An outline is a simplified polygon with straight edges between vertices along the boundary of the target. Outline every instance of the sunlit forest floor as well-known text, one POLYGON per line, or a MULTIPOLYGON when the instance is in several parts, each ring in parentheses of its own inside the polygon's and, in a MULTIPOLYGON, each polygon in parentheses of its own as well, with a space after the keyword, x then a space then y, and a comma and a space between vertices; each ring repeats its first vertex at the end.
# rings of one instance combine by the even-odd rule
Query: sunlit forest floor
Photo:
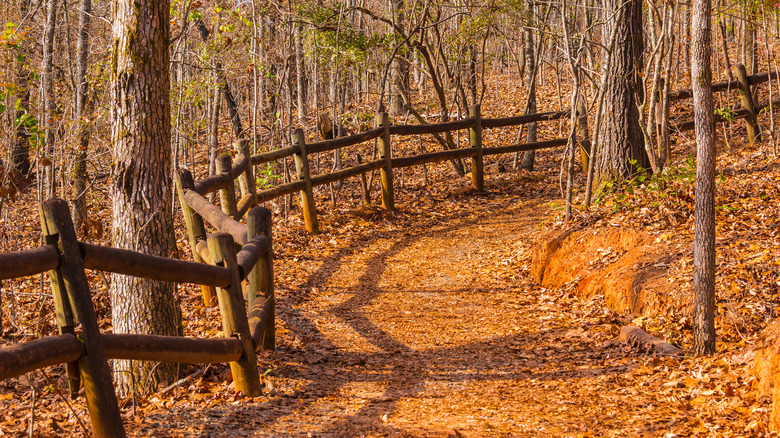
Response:
MULTIPOLYGON (((299 209, 274 203, 274 241, 277 297, 277 351, 259 353, 264 395, 251 399, 234 394, 227 364, 182 366, 182 376, 195 376, 147 397, 128 397, 120 402, 130 436, 408 437, 593 436, 767 436, 771 400, 753 373, 753 350, 761 344, 760 332, 772 321, 777 297, 780 211, 777 206, 780 164, 768 145, 746 146, 737 121, 727 143, 720 143, 718 199, 718 353, 710 358, 655 357, 617 340, 620 327, 634 323, 690 352, 693 189, 689 156, 695 153, 691 136, 675 136, 673 172, 645 181, 629 180, 616 193, 603 195, 590 211, 575 209, 575 222, 563 223, 560 184, 562 149, 539 151, 536 171, 513 170, 510 156, 486 162, 486 193, 474 193, 467 178, 457 178, 447 162, 396 174, 396 212, 377 208, 377 178, 373 178, 372 206, 363 206, 359 180, 348 181, 341 189, 322 188, 316 195, 323 234, 313 237, 304 231, 299 209), (601 247, 585 238, 569 253, 594 251, 599 255, 564 283, 544 287, 532 280, 534 254, 539 245, 572 230, 612 233, 629 229, 654 251, 666 251, 645 296, 654 298, 642 311, 615 311, 601 295, 588 295, 582 282, 590 273, 608 273, 631 248, 601 247)), ((0 436, 67 436, 88 436, 90 428, 84 400, 67 401, 63 367, 55 367, 0 382, 0 436)), ((3 282, 1 344, 7 345, 53 334, 56 329, 46 276, 3 282)), ((2 206, 2 250, 28 249, 41 244, 34 191, 2 206)), ((197 288, 179 287, 187 335, 220 336, 218 309, 204 308, 197 288)), ((110 330, 107 279, 90 272, 96 305, 104 330, 110 330)), ((96 196, 92 217, 107 230, 82 237, 106 244, 110 217, 104 197, 96 196)), ((398 142, 399 154, 419 153, 423 142, 398 142)), ((182 257, 187 257, 186 235, 177 213, 177 237, 182 257)), ((516 131, 489 138, 493 145, 515 143, 516 131)), ((542 140, 560 136, 559 125, 546 125, 539 136, 542 140)), ((511 114, 518 109, 509 103, 486 112, 494 116, 511 114)), ((580 171, 575 181, 580 201, 584 178, 580 171)))

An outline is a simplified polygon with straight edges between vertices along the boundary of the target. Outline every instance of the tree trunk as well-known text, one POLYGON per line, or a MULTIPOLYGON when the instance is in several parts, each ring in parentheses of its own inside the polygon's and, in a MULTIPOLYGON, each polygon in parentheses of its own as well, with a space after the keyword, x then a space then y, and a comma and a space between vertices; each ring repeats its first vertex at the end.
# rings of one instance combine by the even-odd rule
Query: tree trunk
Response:
POLYGON ((695 201, 694 274, 694 353, 699 355, 713 353, 715 349, 715 327, 714 323, 715 303, 715 210, 714 206, 715 188, 715 165, 716 151, 714 139, 715 130, 714 121, 714 107, 711 88, 712 75, 710 62, 711 56, 711 0, 693 0, 692 15, 691 74, 695 116, 695 130, 697 146, 697 155, 695 201))
POLYGON ((691 43, 691 3, 683 1, 679 3, 679 11, 681 14, 681 23, 682 27, 681 31, 682 51, 682 58, 683 66, 686 71, 691 67, 691 55, 690 51, 691 43))
MULTIPOLYGON (((28 110, 30 101, 30 96, 28 76, 29 75, 28 62, 26 58, 26 45, 23 38, 20 44, 19 52, 16 57, 15 80, 17 89, 16 94, 18 105, 15 112, 15 119, 18 120, 22 118, 28 110)), ((26 126, 19 122, 15 127, 15 133, 11 148, 10 155, 9 166, 10 170, 24 175, 28 175, 30 171, 31 167, 29 156, 29 134, 26 126)), ((24 17, 28 14, 29 8, 29 0, 22 0, 20 3, 20 16, 24 17)))
POLYGON ((642 23, 642 0, 633 0, 624 3, 620 0, 607 0, 607 9, 616 12, 622 7, 624 19, 617 22, 609 21, 605 28, 605 40, 609 38, 613 26, 617 25, 617 38, 612 59, 612 67, 608 71, 606 94, 607 98, 604 103, 604 114, 610 114, 601 127, 600 138, 601 148, 595 164, 599 181, 630 176, 638 166, 649 169, 649 161, 645 152, 643 135, 640 127, 637 103, 643 101, 640 76, 642 65, 643 38, 642 23))
MULTIPOLYGON (((529 22, 529 25, 524 27, 524 52, 525 80, 528 91, 526 115, 536 113, 537 109, 536 96, 536 82, 535 78, 536 74, 536 56, 535 49, 536 45, 534 41, 533 28, 529 22)), ((535 150, 524 151, 521 165, 521 169, 532 171, 534 167, 535 155, 535 150)), ((526 143, 536 142, 537 134, 537 122, 532 122, 526 125, 527 130, 526 143)), ((533 11, 535 4, 535 0, 528 0, 527 5, 529 11, 533 11)))
POLYGON ((306 101, 306 74, 303 45, 302 32, 303 25, 300 23, 294 24, 295 52, 296 81, 297 95, 297 106, 299 124, 304 125, 304 118, 307 112, 306 101))
MULTIPOLYGON (((397 116, 405 113, 403 95, 408 94, 409 86, 409 62, 406 56, 399 50, 393 60, 391 76, 392 75, 390 90, 390 113, 397 116)), ((399 44, 399 35, 396 28, 400 29, 402 34, 405 33, 404 4, 403 0, 392 0, 394 23, 393 29, 396 40, 395 44, 399 44)))
MULTIPOLYGON (((113 213, 112 239, 114 247, 161 256, 171 257, 176 252, 173 231, 170 133, 171 135, 169 57, 169 2, 153 0, 120 0, 116 4, 113 32, 114 60, 112 75, 112 141, 114 146, 111 189, 113 213)), ((176 335, 181 333, 181 313, 174 296, 174 284, 114 274, 111 286, 112 318, 114 333, 176 335)), ((175 367, 170 364, 122 360, 114 363, 115 379, 119 394, 146 393, 154 390, 160 382, 174 382, 175 367)))
MULTIPOLYGON (((215 59, 213 59, 213 67, 217 76, 218 83, 224 97, 230 116, 235 139, 244 138, 246 134, 243 129, 241 120, 236 101, 223 70, 221 62, 215 59)), ((208 42, 210 33, 202 19, 198 19, 195 24, 204 42, 208 42)))
MULTIPOLYGON (((213 89, 213 93, 211 101, 211 107, 209 125, 208 143, 209 145, 209 162, 208 175, 212 175, 216 174, 216 161, 219 148, 219 125, 221 101, 220 85, 216 83, 213 89)), ((218 82, 217 76, 215 73, 215 83, 218 82)))
POLYGON ((56 140, 55 125, 55 109, 52 86, 53 51, 54 35, 56 28, 57 0, 47 0, 46 7, 47 12, 46 25, 44 32, 44 38, 41 75, 40 119, 45 129, 45 150, 47 157, 51 160, 49 165, 45 166, 44 190, 43 199, 49 199, 54 197, 55 187, 55 165, 53 160, 54 150, 54 144, 56 140))
POLYGON ((74 223, 78 229, 87 218, 86 197, 86 179, 87 151, 89 143, 90 129, 90 124, 86 119, 87 86, 86 75, 89 46, 89 31, 92 0, 81 0, 76 52, 76 89, 74 118, 77 122, 79 143, 74 159, 73 176, 74 183, 72 197, 74 223))
POLYGON ((743 7, 745 10, 744 14, 745 16, 745 44, 744 63, 747 69, 748 75, 752 75, 757 73, 758 66, 757 45, 757 35, 756 23, 757 19, 756 8, 753 4, 744 4, 743 7))

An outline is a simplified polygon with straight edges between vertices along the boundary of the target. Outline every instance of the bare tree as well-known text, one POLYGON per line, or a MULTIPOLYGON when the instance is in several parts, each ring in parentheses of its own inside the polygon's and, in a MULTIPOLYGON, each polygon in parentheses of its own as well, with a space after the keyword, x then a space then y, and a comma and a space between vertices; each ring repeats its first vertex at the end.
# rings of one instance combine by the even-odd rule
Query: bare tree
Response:
POLYGON ((74 222, 78 228, 87 218, 86 200, 87 150, 89 145, 90 125, 86 120, 87 86, 86 76, 89 45, 89 30, 92 0, 82 0, 80 5, 77 46, 76 51, 76 89, 74 117, 77 121, 78 131, 78 145, 75 155, 73 170, 73 216, 74 222))
MULTIPOLYGON (((26 39, 22 36, 18 48, 18 53, 16 57, 15 80, 17 102, 15 114, 15 133, 10 152, 9 166, 11 170, 27 176, 30 171, 31 167, 29 156, 29 146, 30 136, 26 125, 19 122, 26 116, 30 103, 29 65, 26 58, 27 44, 26 39)), ((30 11, 30 0, 22 0, 19 2, 20 8, 20 15, 24 21, 30 11)), ((17 29, 17 33, 23 35, 25 32, 21 29, 17 29)))
POLYGON ((710 60, 711 54, 711 0, 694 0, 692 10, 691 74, 695 116, 695 128, 697 147, 694 255, 694 353, 700 355, 715 352, 715 327, 714 323, 715 303, 715 165, 716 151, 714 139, 714 107, 711 88, 712 76, 710 60))

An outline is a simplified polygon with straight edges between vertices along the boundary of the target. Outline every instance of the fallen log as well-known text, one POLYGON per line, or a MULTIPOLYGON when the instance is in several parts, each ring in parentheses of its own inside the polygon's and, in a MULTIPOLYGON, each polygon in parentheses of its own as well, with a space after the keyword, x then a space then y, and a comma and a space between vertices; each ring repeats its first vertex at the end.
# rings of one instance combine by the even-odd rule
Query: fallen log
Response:
POLYGON ((636 326, 630 325, 621 328, 619 339, 621 341, 644 348, 649 353, 663 355, 682 355, 682 350, 656 337, 636 326))

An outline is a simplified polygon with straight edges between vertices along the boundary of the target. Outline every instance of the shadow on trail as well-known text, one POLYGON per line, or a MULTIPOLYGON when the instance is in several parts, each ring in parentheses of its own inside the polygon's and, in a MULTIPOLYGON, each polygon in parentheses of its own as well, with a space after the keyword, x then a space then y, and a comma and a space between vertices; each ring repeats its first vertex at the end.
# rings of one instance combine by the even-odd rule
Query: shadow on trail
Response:
MULTIPOLYGON (((202 418, 195 420, 204 436, 268 435, 307 436, 303 429, 311 430, 317 436, 349 436, 356 429, 396 436, 404 432, 381 420, 382 415, 393 412, 400 402, 420 396, 430 381, 448 384, 495 381, 557 381, 623 373, 627 368, 600 365, 593 351, 565 334, 574 327, 571 322, 554 321, 550 327, 531 330, 545 314, 533 306, 540 290, 527 290, 520 301, 522 309, 495 309, 519 314, 525 323, 522 330, 498 336, 487 336, 457 345, 416 349, 395 338, 392 333, 367 317, 365 309, 386 293, 403 294, 401 290, 381 288, 380 282, 388 268, 388 260, 400 254, 425 237, 439 236, 478 225, 486 226, 510 219, 508 215, 492 217, 462 220, 459 224, 416 232, 402 237, 387 233, 357 242, 336 251, 324 259, 321 266, 277 303, 278 316, 295 336, 303 341, 304 348, 293 348, 269 354, 287 363, 274 370, 274 376, 308 383, 287 394, 272 394, 268 401, 237 406, 224 405, 201 410, 202 418), (333 318, 344 324, 379 351, 358 352, 341 349, 301 309, 306 303, 317 298, 312 289, 324 289, 336 272, 345 267, 348 255, 365 250, 381 239, 389 240, 389 247, 368 258, 355 286, 348 288, 353 295, 331 308, 317 318, 333 318), (382 388, 380 394, 366 397, 363 405, 354 412, 340 412, 332 406, 341 391, 355 384, 372 384, 382 388), (296 415, 310 416, 325 409, 321 422, 296 430, 296 415), (243 426, 248 422, 259 429, 248 431, 243 426)), ((537 222, 533 216, 511 217, 514 229, 528 229, 537 222)), ((439 292, 443 295, 467 292, 467 287, 439 292)), ((508 292, 486 288, 476 296, 508 292)), ((414 316, 422 321, 427 315, 414 316)), ((435 294, 434 289, 422 293, 435 294)))

